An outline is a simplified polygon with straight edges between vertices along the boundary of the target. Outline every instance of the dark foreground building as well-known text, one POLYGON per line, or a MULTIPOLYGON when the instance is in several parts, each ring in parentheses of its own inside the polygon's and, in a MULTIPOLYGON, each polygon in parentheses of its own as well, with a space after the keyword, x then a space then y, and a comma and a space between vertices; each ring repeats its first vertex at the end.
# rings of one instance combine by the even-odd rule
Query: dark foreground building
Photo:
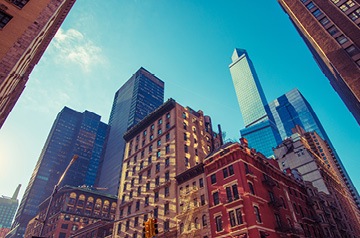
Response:
POLYGON ((40 59, 42 55, 72 7, 76 0, 39 0, 35 1, 23 0, 0 0, 0 128, 17 101, 25 87, 31 72, 40 59))
POLYGON ((38 212, 38 206, 52 193, 54 186, 57 182, 75 153, 80 156, 68 171, 64 179, 62 184, 76 186, 86 185, 90 186, 94 184, 108 128, 107 124, 100 121, 100 116, 94 113, 87 111, 81 113, 65 107, 58 115, 53 125, 40 156, 25 192, 13 224, 13 228, 19 225, 16 230, 10 237, 23 237, 27 224, 38 212))
POLYGON ((101 169, 98 180, 98 186, 108 188, 107 192, 110 194, 117 194, 118 192, 122 165, 124 155, 125 143, 123 136, 127 130, 138 123, 146 116, 153 111, 163 103, 164 91, 164 82, 148 71, 144 68, 140 68, 115 94, 109 121, 110 130, 105 153, 101 165, 101 169))
POLYGON ((301 36, 309 48, 318 64, 323 72, 328 78, 332 86, 342 99, 357 121, 360 125, 360 36, 360 0, 330 0, 326 1, 320 0, 279 0, 279 2, 288 15, 301 36))

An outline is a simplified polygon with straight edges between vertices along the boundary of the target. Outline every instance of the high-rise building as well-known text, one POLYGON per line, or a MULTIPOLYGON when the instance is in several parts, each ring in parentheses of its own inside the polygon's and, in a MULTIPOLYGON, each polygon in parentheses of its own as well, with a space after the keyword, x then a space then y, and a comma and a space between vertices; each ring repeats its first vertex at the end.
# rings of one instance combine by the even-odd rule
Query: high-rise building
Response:
POLYGON ((340 96, 359 124, 360 124, 360 28, 360 0, 331 0, 327 1, 317 0, 278 0, 284 10, 289 16, 292 22, 309 48, 322 71, 326 75, 334 89, 340 96))
POLYGON ((30 74, 34 67, 38 62, 48 45, 73 5, 76 0, 39 0, 35 1, 23 0, 0 0, 0 128, 23 91, 30 74))
POLYGON ((101 163, 101 169, 98 180, 98 186, 108 188, 107 192, 110 194, 117 194, 119 187, 120 178, 125 146, 125 142, 123 138, 124 133, 130 128, 135 125, 146 116, 153 111, 163 103, 164 91, 164 82, 142 67, 116 92, 114 99, 109 120, 110 131, 108 137, 106 150, 101 163))
POLYGON ((255 148, 269 158, 273 153, 272 148, 277 146, 281 141, 279 134, 276 127, 268 113, 266 111, 265 106, 267 102, 259 80, 252 62, 245 50, 236 48, 233 53, 232 58, 232 62, 229 66, 238 101, 244 122, 245 128, 240 131, 242 137, 244 137, 249 141, 249 146, 255 148))
MULTIPOLYGON (((294 89, 279 97, 267 105, 266 108, 272 116, 280 134, 283 140, 292 135, 295 127, 299 126, 304 129, 305 132, 314 132, 324 140, 326 141, 331 151, 332 157, 337 166, 336 167, 338 172, 342 175, 342 179, 351 193, 356 204, 360 205, 360 199, 359 195, 339 157, 321 123, 311 106, 304 96, 302 95, 298 89, 294 89)), ((319 156, 326 157, 322 155, 326 152, 322 152, 319 156)))
POLYGON ((186 228, 188 235, 195 234, 200 237, 210 236, 207 198, 204 180, 203 159, 213 150, 213 133, 209 117, 204 115, 202 111, 195 111, 188 107, 183 107, 171 99, 170 99, 155 111, 150 114, 135 126, 126 132, 124 136, 126 143, 125 153, 118 199, 118 206, 116 219, 130 217, 116 224, 115 237, 137 237, 142 234, 143 228, 141 224, 149 218, 150 214, 140 215, 136 214, 147 211, 153 211, 153 215, 158 221, 159 237, 182 237, 181 232, 186 228))
POLYGON ((61 184, 75 186, 87 185, 89 186, 94 185, 108 129, 108 125, 100 121, 100 116, 94 113, 87 111, 80 113, 64 106, 62 111, 58 114, 49 134, 24 194, 13 224, 13 228, 17 227, 16 231, 9 237, 23 237, 27 225, 30 220, 35 217, 38 212, 38 207, 52 192, 54 187, 58 182, 61 175, 71 160, 75 153, 79 156, 76 162, 71 166, 61 184))
MULTIPOLYGON (((317 155, 316 151, 313 151, 306 138, 298 133, 296 133, 282 142, 274 151, 275 155, 280 167, 282 170, 291 169, 297 169, 304 181, 311 182, 314 187, 318 189, 318 191, 332 197, 333 211, 327 211, 323 208, 325 215, 329 230, 333 230, 332 226, 342 233, 341 237, 356 237, 360 234, 360 213, 357 207, 352 205, 353 203, 352 198, 346 190, 347 188, 343 186, 343 183, 336 172, 336 168, 332 167, 331 164, 326 162, 332 158, 325 161, 322 157, 317 155)), ((341 236, 338 234, 329 237, 339 237, 341 236)))
POLYGON ((17 199, 21 185, 19 185, 15 191, 12 197, 8 197, 4 196, 0 197, 0 228, 10 228, 17 208, 18 208, 18 199, 17 199))

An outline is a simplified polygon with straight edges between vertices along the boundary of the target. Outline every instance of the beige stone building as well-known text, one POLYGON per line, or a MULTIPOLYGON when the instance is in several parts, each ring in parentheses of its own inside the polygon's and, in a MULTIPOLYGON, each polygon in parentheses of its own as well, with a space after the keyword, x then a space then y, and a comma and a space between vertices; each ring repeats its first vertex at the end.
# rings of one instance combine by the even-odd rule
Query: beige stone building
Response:
POLYGON ((73 5, 76 0, 38 0, 34 1, 24 0, 0 0, 0 128, 23 91, 30 74, 34 67, 38 62, 53 37, 73 5))
MULTIPOLYGON (((196 207, 200 210, 206 209, 207 198, 201 197, 202 195, 206 196, 205 188, 200 183, 200 179, 205 182, 203 174, 202 161, 214 147, 213 134, 210 117, 204 115, 202 111, 195 111, 188 107, 184 108, 172 99, 169 100, 124 134, 126 145, 119 194, 118 206, 116 220, 129 216, 129 219, 125 219, 115 225, 115 237, 142 237, 143 231, 143 222, 150 217, 156 217, 158 221, 159 237, 176 237, 180 231, 180 225, 185 223, 186 215, 182 217, 184 202, 184 194, 180 190, 193 189, 197 189, 196 207), (205 204, 201 205, 201 199, 206 199, 205 204), (148 210, 148 214, 136 215, 148 210)), ((193 216, 190 223, 193 227, 194 234, 204 237, 209 233, 207 229, 201 232, 203 226, 201 221, 203 212, 193 216), (195 217, 197 222, 202 225, 195 225, 195 217), (195 232, 196 228, 200 231, 195 232)), ((193 197, 193 207, 195 197, 193 197)))

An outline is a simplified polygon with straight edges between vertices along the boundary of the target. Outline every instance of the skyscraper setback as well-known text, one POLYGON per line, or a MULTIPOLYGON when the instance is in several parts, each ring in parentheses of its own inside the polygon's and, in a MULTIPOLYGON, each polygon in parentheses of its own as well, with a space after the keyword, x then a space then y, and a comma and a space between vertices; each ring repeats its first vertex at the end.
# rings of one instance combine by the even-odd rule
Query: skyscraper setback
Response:
POLYGON ((0 229, 3 228, 10 228, 11 226, 12 221, 14 217, 16 210, 18 206, 18 199, 17 199, 21 185, 19 185, 16 189, 12 197, 6 197, 4 196, 0 197, 0 229))
POLYGON ((41 0, 33 1, 25 0, 19 1, 0 0, 0 129, 25 87, 30 74, 34 67, 38 62, 53 37, 73 5, 76 0, 41 0))
POLYGON ((244 122, 245 128, 241 130, 241 136, 246 138, 249 142, 249 146, 255 148, 269 158, 273 154, 272 148, 277 146, 281 142, 279 133, 272 119, 266 111, 265 106, 267 102, 259 80, 252 62, 245 50, 236 48, 233 53, 232 58, 232 62, 229 66, 238 101, 244 122))
POLYGON ((107 193, 116 195, 118 191, 125 146, 125 142, 123 138, 124 133, 130 128, 135 125, 146 116, 153 111, 163 103, 164 93, 164 82, 142 67, 116 92, 114 99, 109 120, 110 131, 108 137, 106 150, 101 163, 101 169, 98 180, 98 186, 108 188, 107 193))
POLYGON ((27 224, 38 212, 38 206, 52 193, 54 186, 59 180, 60 176, 64 171, 75 153, 79 156, 78 160, 72 166, 68 171, 61 185, 81 186, 79 185, 94 185, 98 167, 105 141, 108 128, 108 125, 100 121, 100 116, 94 113, 87 111, 81 113, 65 107, 58 115, 52 127, 31 177, 16 215, 13 227, 18 227, 11 237, 23 237, 27 224))
POLYGON ((327 1, 317 0, 278 0, 281 5, 290 18, 312 53, 315 59, 323 72, 327 77, 335 90, 340 96, 359 124, 360 124, 360 28, 360 0, 331 0, 327 1))

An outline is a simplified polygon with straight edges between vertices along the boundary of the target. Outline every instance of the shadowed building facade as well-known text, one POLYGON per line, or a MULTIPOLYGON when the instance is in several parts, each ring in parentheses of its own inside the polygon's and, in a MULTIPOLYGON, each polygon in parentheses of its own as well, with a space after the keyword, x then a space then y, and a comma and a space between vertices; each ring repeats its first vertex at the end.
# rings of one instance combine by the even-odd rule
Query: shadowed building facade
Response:
POLYGON ((1 127, 23 91, 28 80, 31 72, 40 59, 42 55, 67 15, 76 0, 39 0, 35 1, 23 0, 0 0, 0 129, 1 127))
POLYGON ((330 82, 334 89, 339 95, 360 125, 360 27, 360 0, 330 0, 326 1, 320 0, 278 0, 283 9, 289 16, 292 22, 307 45, 319 66, 330 82))
POLYGON ((35 217, 38 212, 38 207, 45 199, 49 197, 62 174, 75 153, 80 157, 77 160, 68 171, 62 183, 66 185, 77 186, 86 185, 90 186, 94 185, 100 160, 108 129, 108 125, 100 121, 100 116, 94 113, 87 111, 81 113, 65 107, 58 115, 51 129, 26 189, 18 210, 13 224, 13 228, 19 225, 15 232, 10 237, 23 237, 27 225, 30 220, 35 217))
POLYGON ((108 137, 106 150, 102 159, 100 173, 98 177, 98 186, 108 188, 107 193, 116 195, 118 191, 125 146, 125 142, 123 138, 124 133, 139 122, 146 116, 153 111, 163 103, 164 91, 164 82, 162 81, 153 74, 141 67, 116 93, 114 99, 109 120, 110 131, 108 137))
MULTIPOLYGON (((8 197, 4 196, 0 197, 0 229, 3 229, 10 228, 17 208, 19 203, 18 199, 17 199, 21 185, 19 185, 15 191, 12 197, 8 197)), ((1 236, 1 230, 0 232, 0 237, 4 237, 5 236, 1 236)))

